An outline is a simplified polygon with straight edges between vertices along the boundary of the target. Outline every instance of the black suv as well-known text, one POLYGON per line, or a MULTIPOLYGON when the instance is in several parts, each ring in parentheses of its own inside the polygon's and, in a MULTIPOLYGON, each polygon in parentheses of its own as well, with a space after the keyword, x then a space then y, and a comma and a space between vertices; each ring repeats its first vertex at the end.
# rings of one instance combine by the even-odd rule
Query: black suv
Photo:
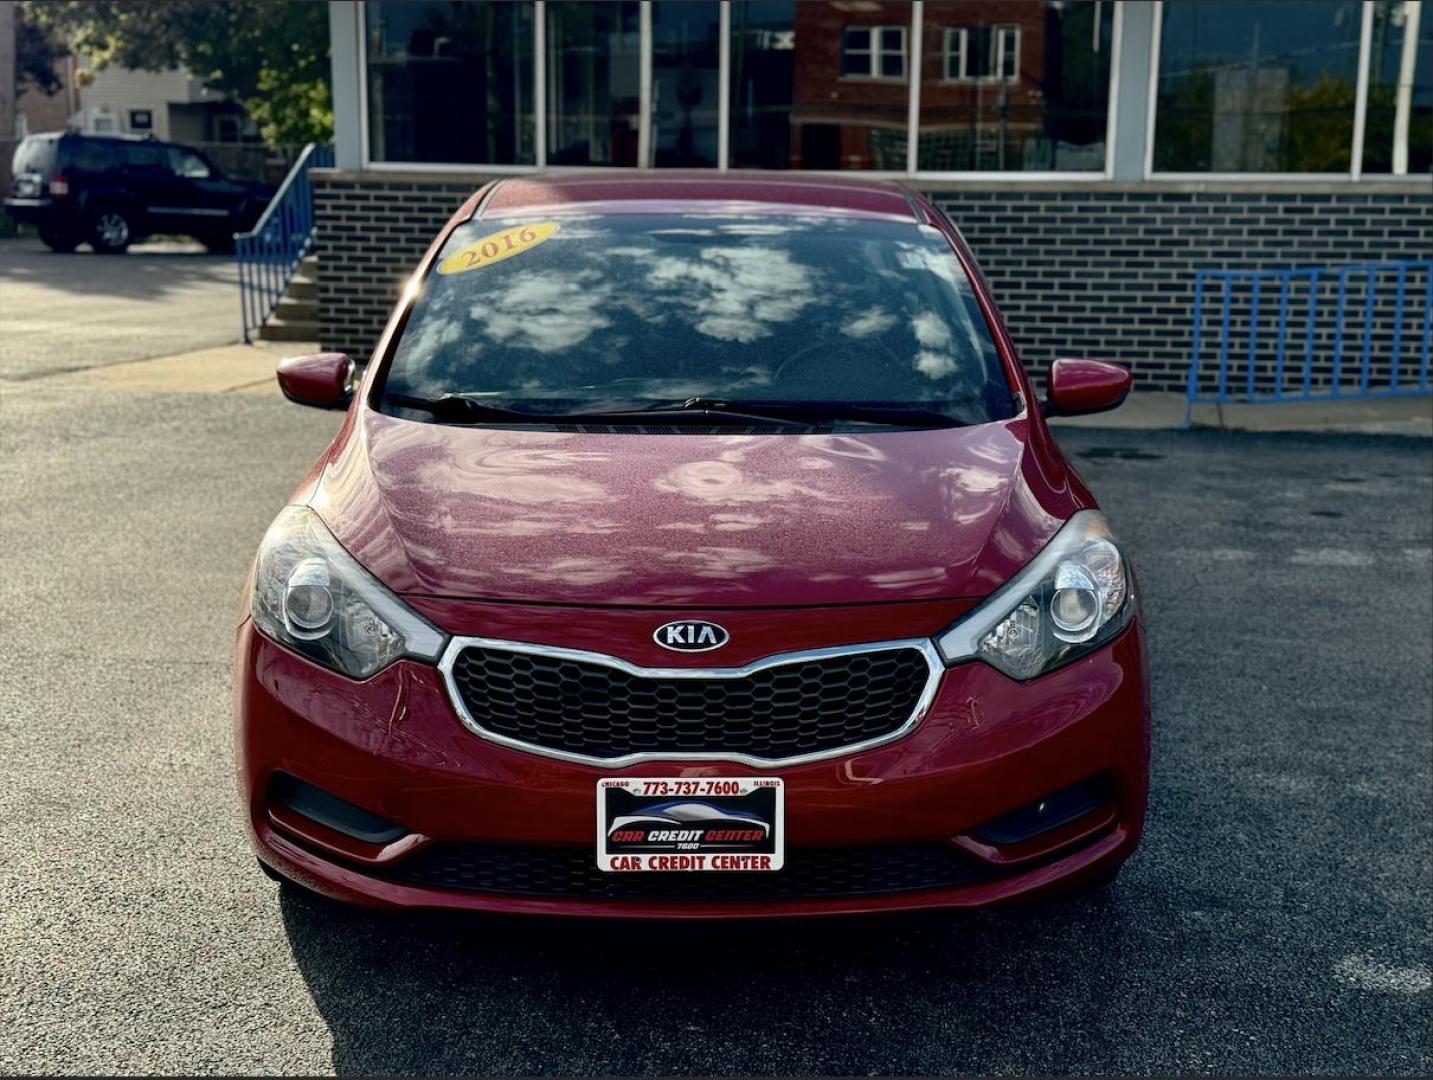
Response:
POLYGON ((99 253, 117 253, 150 233, 192 235, 214 251, 232 250, 234 233, 251 229, 275 191, 268 185, 225 178, 203 154, 189 147, 145 138, 55 132, 28 136, 15 148, 12 185, 4 207, 17 222, 36 225, 42 241, 55 251, 68 252, 86 241, 99 253))

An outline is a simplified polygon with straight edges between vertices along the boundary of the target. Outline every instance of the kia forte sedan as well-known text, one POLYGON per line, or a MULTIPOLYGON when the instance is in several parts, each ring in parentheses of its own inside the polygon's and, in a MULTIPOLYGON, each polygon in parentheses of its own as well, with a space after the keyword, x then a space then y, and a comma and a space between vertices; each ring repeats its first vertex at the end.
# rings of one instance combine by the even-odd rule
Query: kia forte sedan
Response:
POLYGON ((895 185, 826 179, 673 175, 636 180, 592 177, 496 182, 471 197, 431 244, 363 371, 337 353, 283 360, 278 381, 292 401, 347 411, 338 434, 260 543, 236 636, 237 741, 246 817, 265 872, 340 900, 375 906, 646 917, 735 917, 976 906, 1110 879, 1140 840, 1146 800, 1150 721, 1144 631, 1126 550, 1048 431, 1045 417, 1113 408, 1129 391, 1128 371, 1096 360, 1055 360, 1038 394, 961 234, 927 199, 895 185))

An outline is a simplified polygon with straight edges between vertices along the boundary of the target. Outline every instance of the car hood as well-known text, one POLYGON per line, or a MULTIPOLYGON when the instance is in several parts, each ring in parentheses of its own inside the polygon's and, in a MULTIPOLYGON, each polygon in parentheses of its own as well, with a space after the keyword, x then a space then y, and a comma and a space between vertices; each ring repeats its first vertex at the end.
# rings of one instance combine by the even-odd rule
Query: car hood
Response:
POLYGON ((956 429, 820 435, 590 434, 450 426, 396 419, 360 407, 345 426, 309 499, 341 543, 398 594, 566 604, 707 607, 824 605, 984 596, 1029 560, 1079 505, 1057 456, 1032 452, 1028 419, 956 429))

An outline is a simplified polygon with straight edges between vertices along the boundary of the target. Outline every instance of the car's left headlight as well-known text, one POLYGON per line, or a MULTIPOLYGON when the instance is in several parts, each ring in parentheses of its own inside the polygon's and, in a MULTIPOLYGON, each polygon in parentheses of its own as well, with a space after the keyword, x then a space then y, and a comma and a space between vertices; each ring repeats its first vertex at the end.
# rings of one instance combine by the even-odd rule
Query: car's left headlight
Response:
POLYGON ((333 537, 316 513, 307 507, 291 506, 279 514, 262 541, 256 563, 251 611, 255 623, 266 635, 318 663, 353 678, 365 679, 404 655, 435 663, 446 645, 446 635, 410 609, 357 562, 333 537))
POLYGON ((1016 680, 1028 680, 1100 647, 1128 624, 1133 606, 1125 560, 1102 514, 1089 509, 1073 515, 1044 549, 1004 586, 935 640, 947 665, 970 659, 981 659, 1016 680))

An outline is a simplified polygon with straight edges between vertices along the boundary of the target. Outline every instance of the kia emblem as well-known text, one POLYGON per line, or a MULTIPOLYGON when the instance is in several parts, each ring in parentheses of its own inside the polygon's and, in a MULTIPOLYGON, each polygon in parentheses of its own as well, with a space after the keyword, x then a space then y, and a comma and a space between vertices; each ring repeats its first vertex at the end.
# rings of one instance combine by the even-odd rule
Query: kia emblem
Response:
POLYGON ((731 639, 728 631, 718 624, 696 620, 681 620, 667 623, 657 628, 652 637, 659 646, 674 651, 690 653, 712 651, 725 645, 731 639))

